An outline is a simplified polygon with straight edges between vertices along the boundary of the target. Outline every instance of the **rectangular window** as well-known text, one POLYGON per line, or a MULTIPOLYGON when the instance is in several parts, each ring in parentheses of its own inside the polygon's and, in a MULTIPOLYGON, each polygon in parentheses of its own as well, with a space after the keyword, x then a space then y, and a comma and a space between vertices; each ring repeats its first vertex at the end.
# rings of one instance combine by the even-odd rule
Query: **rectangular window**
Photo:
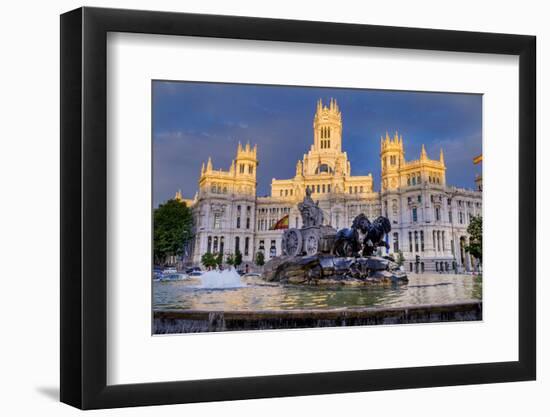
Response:
POLYGON ((247 218, 246 221, 246 228, 249 229, 250 227, 250 218, 247 218))
POLYGON ((440 208, 438 207, 436 207, 435 211, 436 217, 436 221, 440 221, 440 208))
POLYGON ((412 210, 412 218, 413 222, 417 222, 418 220, 417 212, 417 208, 415 206, 412 210))
POLYGON ((276 242, 275 240, 271 240, 270 245, 270 257, 275 257, 276 255, 276 242))
POLYGON ((213 224, 214 229, 218 229, 221 228, 221 213, 215 213, 214 216, 214 226, 213 224))
POLYGON ((240 228, 240 217, 237 217, 236 222, 236 228, 240 228))
POLYGON ((421 252, 425 251, 424 250, 424 232, 422 231, 420 231, 420 235, 421 247, 421 252))
POLYGON ((352 194, 352 188, 350 185, 349 190, 349 194, 352 194))
POLYGON ((415 252, 418 252, 419 251, 418 238, 418 232, 416 231, 414 231, 414 240, 415 252))
POLYGON ((238 237, 235 237, 235 253, 239 252, 240 250, 240 237, 236 236, 238 237))
POLYGON ((325 193, 326 192, 326 188, 324 187, 326 187, 324 183, 322 186, 322 193, 325 193))
POLYGON ((396 254, 399 250, 399 236, 397 232, 396 232, 394 233, 393 234, 393 250, 396 254))
POLYGON ((331 186, 329 183, 327 186, 327 192, 330 193, 331 191, 331 186))
POLYGON ((449 223, 452 223, 453 219, 452 216, 452 212, 450 209, 448 213, 449 223))
POLYGON ((441 232, 442 240, 441 238, 442 242, 442 250, 444 251, 446 250, 445 239, 445 231, 443 231, 441 232))
POLYGON ((244 254, 247 255, 249 254, 249 239, 251 238, 247 237, 245 239, 245 243, 244 254))
POLYGON ((320 193, 320 185, 317 185, 317 193, 320 193))
POLYGON ((412 252, 413 251, 412 242, 412 232, 409 231, 408 235, 409 239, 409 252, 412 252))

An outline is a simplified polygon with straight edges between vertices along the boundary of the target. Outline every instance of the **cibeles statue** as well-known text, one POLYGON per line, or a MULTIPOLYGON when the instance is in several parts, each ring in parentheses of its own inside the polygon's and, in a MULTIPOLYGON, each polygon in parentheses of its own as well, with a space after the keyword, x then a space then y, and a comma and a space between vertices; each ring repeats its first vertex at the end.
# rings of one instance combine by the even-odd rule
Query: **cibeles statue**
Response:
POLYGON ((307 186, 305 192, 306 193, 303 202, 298 204, 298 208, 301 214, 303 227, 306 228, 306 227, 321 226, 323 222, 324 218, 323 211, 319 206, 319 202, 314 202, 311 196, 311 189, 307 186))

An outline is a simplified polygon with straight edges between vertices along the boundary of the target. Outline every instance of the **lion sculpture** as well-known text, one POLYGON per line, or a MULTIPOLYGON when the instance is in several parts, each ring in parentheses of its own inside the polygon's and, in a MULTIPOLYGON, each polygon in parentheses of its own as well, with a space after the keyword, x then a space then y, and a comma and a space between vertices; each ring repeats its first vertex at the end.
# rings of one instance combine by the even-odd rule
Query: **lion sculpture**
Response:
POLYGON ((333 249, 333 253, 338 256, 347 257, 371 256, 378 247, 385 247, 389 250, 389 245, 384 239, 385 235, 391 231, 391 225, 388 219, 381 215, 372 222, 370 222, 366 215, 361 213, 353 220, 351 228, 343 229, 337 232, 333 249))

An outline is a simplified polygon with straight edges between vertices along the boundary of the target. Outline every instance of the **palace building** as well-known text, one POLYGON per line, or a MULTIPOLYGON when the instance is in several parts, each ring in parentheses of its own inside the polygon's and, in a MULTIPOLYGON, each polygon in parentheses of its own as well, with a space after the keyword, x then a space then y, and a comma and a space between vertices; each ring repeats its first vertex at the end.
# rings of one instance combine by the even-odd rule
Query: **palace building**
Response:
POLYGON ((372 175, 354 176, 346 152, 342 150, 342 114, 335 99, 324 105, 319 99, 313 121, 313 144, 297 163, 294 178, 272 180, 270 197, 256 196, 256 180, 258 164, 258 148, 247 143, 244 147, 239 143, 236 156, 227 171, 214 168, 211 159, 201 169, 198 191, 193 200, 185 200, 179 191, 174 198, 184 201, 192 208, 194 220, 194 239, 187 249, 184 262, 198 265, 202 255, 207 252, 230 254, 239 250, 243 256, 243 263, 252 267, 257 252, 263 251, 266 261, 281 254, 281 241, 283 230, 289 227, 301 227, 301 219, 296 205, 304 199, 306 187, 312 191, 312 198, 318 201, 325 214, 325 222, 337 229, 349 227, 356 216, 362 212, 371 220, 381 215, 388 217, 392 225, 389 240, 391 254, 401 251, 405 258, 405 268, 409 271, 466 271, 473 270, 475 262, 464 249, 468 242, 467 228, 471 217, 482 214, 482 192, 449 186, 446 182, 446 167, 442 149, 438 159, 430 159, 423 145, 418 159, 406 161, 402 136, 385 134, 380 140, 381 190, 375 192, 372 175))

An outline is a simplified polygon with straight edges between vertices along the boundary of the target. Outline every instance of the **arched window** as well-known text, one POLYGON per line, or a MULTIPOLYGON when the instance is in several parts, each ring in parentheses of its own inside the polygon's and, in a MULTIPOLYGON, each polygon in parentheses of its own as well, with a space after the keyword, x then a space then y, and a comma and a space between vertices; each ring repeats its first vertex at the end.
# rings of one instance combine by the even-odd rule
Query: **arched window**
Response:
POLYGON ((213 237, 209 236, 207 242, 208 242, 207 245, 207 252, 210 253, 211 253, 212 245, 212 238, 213 237))
POLYGON ((222 253, 224 252, 224 237, 222 237, 224 236, 220 237, 220 248, 219 252, 222 253))
POLYGON ((214 237, 213 252, 216 253, 218 252, 218 237, 216 236, 214 237))
POLYGON ((235 238, 235 252, 236 254, 239 250, 240 252, 240 237, 238 236, 236 237, 235 238))

